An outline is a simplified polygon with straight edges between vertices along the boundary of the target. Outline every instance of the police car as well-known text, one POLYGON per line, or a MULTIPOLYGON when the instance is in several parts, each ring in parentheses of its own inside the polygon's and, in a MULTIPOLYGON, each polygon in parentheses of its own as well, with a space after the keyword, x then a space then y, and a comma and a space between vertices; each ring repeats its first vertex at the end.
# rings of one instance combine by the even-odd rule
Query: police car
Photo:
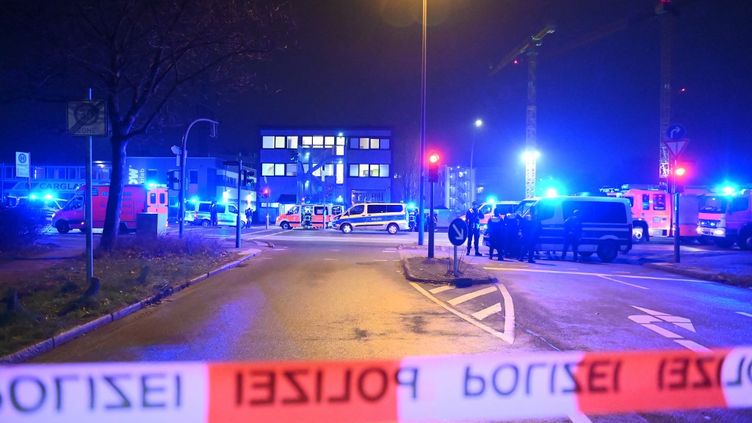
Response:
POLYGON ((355 204, 332 223, 333 228, 337 229, 346 234, 351 232, 355 229, 374 230, 385 230, 391 234, 396 234, 401 230, 405 231, 409 230, 409 220, 408 211, 406 205, 402 203, 362 203, 360 204, 355 204))

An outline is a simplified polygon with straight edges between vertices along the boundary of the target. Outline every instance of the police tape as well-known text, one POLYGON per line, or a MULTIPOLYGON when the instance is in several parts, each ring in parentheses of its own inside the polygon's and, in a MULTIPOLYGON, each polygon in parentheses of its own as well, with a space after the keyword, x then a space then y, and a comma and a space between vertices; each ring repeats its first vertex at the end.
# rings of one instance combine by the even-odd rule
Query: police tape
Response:
POLYGON ((652 412, 716 408, 752 408, 752 346, 706 352, 676 351, 624 352, 603 353, 571 352, 422 357, 410 357, 399 360, 207 363, 194 362, 102 363, 0 366, 0 422, 94 421, 119 422, 202 422, 269 421, 279 422, 386 421, 450 421, 553 418, 579 414, 593 415, 632 412, 652 412))

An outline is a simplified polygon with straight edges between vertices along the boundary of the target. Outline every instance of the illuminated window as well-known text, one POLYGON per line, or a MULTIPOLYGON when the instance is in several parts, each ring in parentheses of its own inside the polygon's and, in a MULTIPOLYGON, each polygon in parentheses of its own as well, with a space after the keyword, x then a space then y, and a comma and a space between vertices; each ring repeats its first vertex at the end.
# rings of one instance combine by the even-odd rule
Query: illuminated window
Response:
POLYGON ((330 177, 334 176, 334 164, 326 164, 324 168, 325 172, 325 176, 330 177))
POLYGON ((359 167, 359 176, 362 177, 368 177, 369 175, 369 165, 367 164, 360 164, 359 167))
POLYGON ((359 147, 361 149, 369 149, 369 138, 360 138, 359 147))
POLYGON ((297 174, 297 164, 286 164, 286 171, 285 175, 288 176, 296 176, 297 174))
POLYGON ((284 149, 285 147, 285 137, 281 136, 277 136, 276 138, 275 136, 275 148, 278 149, 284 149))
POLYGON ((324 143, 325 147, 329 148, 333 147, 335 142, 335 138, 332 136, 328 136, 324 138, 324 143))
POLYGON ((274 163, 262 163, 261 168, 262 166, 262 176, 274 176, 274 163))
POLYGON ((343 137, 337 137, 336 140, 336 145, 339 146, 345 146, 345 138, 343 137))
POLYGON ((274 172, 275 176, 284 176, 285 174, 285 164, 281 163, 279 163, 274 165, 274 172))
POLYGON ((379 177, 379 165, 377 164, 371 164, 370 167, 370 177, 379 177))
POLYGON ((380 145, 380 149, 382 149, 386 150, 390 149, 390 140, 388 139, 381 139, 380 145))
POLYGON ((344 164, 340 163, 339 163, 337 164, 336 165, 336 184, 343 184, 344 182, 344 164))
POLYGON ((370 149, 379 149, 379 139, 377 138, 372 138, 370 141, 370 149))
POLYGON ((352 177, 357 177, 359 176, 358 172, 359 168, 357 164, 350 164, 349 169, 349 176, 352 177))
POLYGON ((303 136, 302 139, 302 147, 305 148, 310 148, 312 145, 312 137, 310 136, 303 136))
POLYGON ((273 149, 274 147, 274 137, 270 136, 263 136, 262 148, 265 149, 273 149))
POLYGON ((313 148, 323 148, 323 136, 314 136, 312 137, 313 143, 313 148))
POLYGON ((288 136, 287 139, 287 148, 290 149, 297 149, 298 147, 298 137, 296 136, 288 136))
POLYGON ((382 177, 389 177, 389 165, 384 164, 380 164, 382 165, 379 165, 379 176, 382 177))
POLYGON ((340 156, 344 156, 344 146, 338 146, 340 145, 336 146, 335 155, 340 156))

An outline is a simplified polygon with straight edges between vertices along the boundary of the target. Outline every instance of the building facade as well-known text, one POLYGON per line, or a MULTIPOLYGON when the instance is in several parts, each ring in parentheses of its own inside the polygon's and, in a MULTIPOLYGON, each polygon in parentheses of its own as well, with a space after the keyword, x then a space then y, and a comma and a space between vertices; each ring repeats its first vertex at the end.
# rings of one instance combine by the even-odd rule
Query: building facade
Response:
POLYGON ((263 129, 260 134, 261 138, 259 185, 260 192, 268 192, 269 196, 259 202, 260 210, 275 216, 292 205, 303 203, 337 203, 347 206, 361 202, 391 201, 392 181, 392 131, 381 129, 351 129, 347 130, 325 129, 289 129, 263 129))

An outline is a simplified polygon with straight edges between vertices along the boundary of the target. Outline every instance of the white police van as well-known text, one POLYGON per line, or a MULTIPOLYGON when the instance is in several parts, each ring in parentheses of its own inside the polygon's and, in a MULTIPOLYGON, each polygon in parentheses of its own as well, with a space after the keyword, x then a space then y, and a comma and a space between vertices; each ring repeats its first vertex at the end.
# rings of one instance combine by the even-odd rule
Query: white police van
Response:
POLYGON ((616 258, 619 252, 625 253, 632 249, 632 226, 631 205, 628 199, 608 197, 594 197, 565 196, 561 197, 530 199, 522 201, 517 210, 517 214, 523 217, 532 213, 533 218, 539 221, 541 225, 537 249, 543 251, 562 251, 564 242, 564 222, 575 210, 579 211, 582 222, 582 234, 578 250, 581 256, 588 257, 595 253, 603 262, 611 262, 616 258))
POLYGON ((354 229, 377 230, 385 230, 391 234, 395 234, 401 230, 409 230, 409 220, 408 211, 404 203, 363 203, 354 205, 341 215, 336 218, 332 223, 333 228, 340 230, 344 233, 351 233, 354 229))

